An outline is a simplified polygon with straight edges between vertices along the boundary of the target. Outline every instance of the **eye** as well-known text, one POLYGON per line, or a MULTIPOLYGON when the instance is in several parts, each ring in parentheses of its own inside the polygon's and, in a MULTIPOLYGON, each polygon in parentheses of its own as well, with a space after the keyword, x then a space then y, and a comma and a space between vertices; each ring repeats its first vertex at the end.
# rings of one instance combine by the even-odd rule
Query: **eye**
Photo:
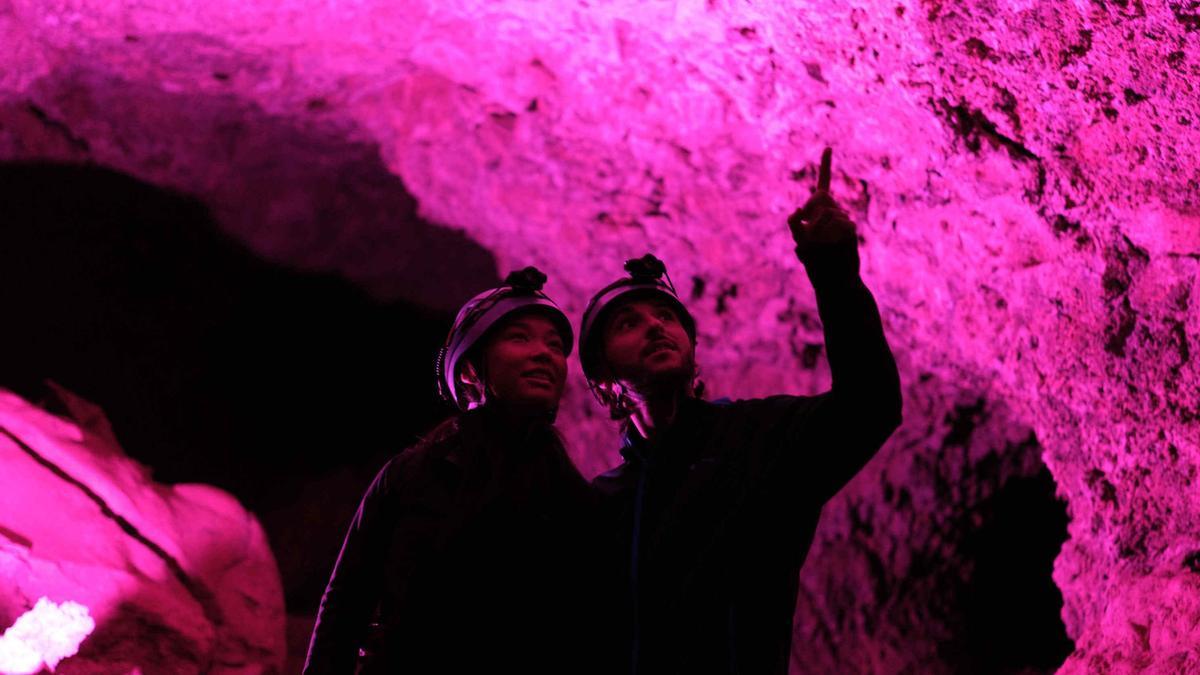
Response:
POLYGON ((518 342, 527 342, 529 339, 527 334, 523 332, 519 331, 510 331, 507 337, 508 340, 518 342))
POLYGON ((657 317, 661 320, 669 322, 676 320, 675 314, 670 310, 664 308, 659 310, 657 317))

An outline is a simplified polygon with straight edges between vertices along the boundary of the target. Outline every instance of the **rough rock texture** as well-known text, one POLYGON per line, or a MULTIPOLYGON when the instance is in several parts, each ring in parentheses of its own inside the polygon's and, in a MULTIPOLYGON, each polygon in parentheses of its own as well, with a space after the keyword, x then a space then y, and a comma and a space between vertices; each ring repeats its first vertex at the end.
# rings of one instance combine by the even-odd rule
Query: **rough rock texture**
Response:
POLYGON ((56 417, 0 389, 0 475, 4 475, 4 489, 0 493, 0 624, 8 626, 44 596, 58 603, 70 601, 84 605, 96 623, 96 630, 84 641, 78 654, 58 665, 59 673, 122 673, 139 668, 144 673, 281 673, 285 653, 283 601, 276 564, 257 521, 227 494, 204 485, 161 486, 151 482, 147 469, 123 456, 101 411, 63 391, 62 398, 74 420, 56 417))
MULTIPOLYGON (((955 590, 972 581, 971 535, 1015 480, 1035 477, 1040 456, 1068 505, 1070 538, 1053 564, 1073 651, 1062 672, 1200 671, 1200 498, 1194 486, 1200 439, 1197 334, 1200 330, 1200 186, 1197 173, 1200 11, 1193 2, 994 3, 987 0, 830 3, 632 2, 594 3, 364 1, 351 3, 0 1, 0 158, 96 162, 200 197, 241 242, 272 260, 306 268, 339 271, 383 298, 402 297, 452 307, 489 276, 472 265, 482 244, 506 268, 533 262, 551 273, 551 290, 577 315, 590 291, 616 274, 621 258, 651 249, 664 258, 699 316, 702 366, 713 395, 817 391, 828 382, 811 295, 782 220, 807 194, 821 146, 834 146, 835 191, 860 222, 865 277, 879 299, 907 386, 907 422, 893 443, 831 506, 806 568, 797 624, 797 672, 931 672, 962 667, 964 608, 955 590)), ((607 423, 577 385, 563 415, 582 467, 592 474, 614 462, 607 423)))

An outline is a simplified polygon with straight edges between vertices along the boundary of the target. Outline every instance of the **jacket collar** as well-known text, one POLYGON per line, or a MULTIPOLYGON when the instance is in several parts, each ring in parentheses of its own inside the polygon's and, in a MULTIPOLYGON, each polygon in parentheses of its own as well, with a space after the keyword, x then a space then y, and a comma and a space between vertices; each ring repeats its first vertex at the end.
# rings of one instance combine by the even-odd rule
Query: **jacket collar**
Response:
POLYGON ((632 423, 626 422, 622 430, 620 454, 626 462, 646 462, 656 448, 660 447, 664 444, 664 440, 675 434, 677 429, 685 428, 699 411, 707 404, 703 400, 690 396, 686 396, 679 401, 675 416, 671 424, 657 432, 655 440, 651 441, 644 438, 632 423))
POLYGON ((443 456, 446 461, 459 467, 482 460, 493 461, 492 453, 510 451, 520 452, 523 446, 536 436, 538 431, 537 427, 551 427, 549 419, 539 419, 529 420, 528 424, 523 426, 513 426, 496 411, 485 405, 460 413, 457 419, 454 440, 443 456))

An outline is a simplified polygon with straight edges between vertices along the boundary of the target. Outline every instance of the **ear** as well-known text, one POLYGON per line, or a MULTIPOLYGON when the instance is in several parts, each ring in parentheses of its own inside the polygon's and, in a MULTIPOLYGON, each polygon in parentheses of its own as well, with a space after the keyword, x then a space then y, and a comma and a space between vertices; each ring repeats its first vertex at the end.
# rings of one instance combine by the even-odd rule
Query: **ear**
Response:
POLYGON ((470 408, 483 403, 485 399, 485 390, 482 379, 479 375, 477 370, 472 362, 464 359, 458 374, 459 390, 468 402, 470 408))
POLYGON ((597 379, 592 381, 591 386, 593 394, 605 407, 610 407, 619 397, 619 393, 616 386, 612 381, 605 379, 597 379))
POLYGON ((465 359, 458 375, 459 382, 468 385, 478 387, 481 382, 473 363, 465 359))
POLYGON ((608 378, 594 380, 594 388, 604 396, 615 398, 620 395, 620 386, 608 378))
POLYGON ((594 380, 594 392, 596 397, 608 411, 612 420, 622 420, 628 418, 632 410, 632 403, 626 395, 626 391, 623 385, 610 379, 594 380))

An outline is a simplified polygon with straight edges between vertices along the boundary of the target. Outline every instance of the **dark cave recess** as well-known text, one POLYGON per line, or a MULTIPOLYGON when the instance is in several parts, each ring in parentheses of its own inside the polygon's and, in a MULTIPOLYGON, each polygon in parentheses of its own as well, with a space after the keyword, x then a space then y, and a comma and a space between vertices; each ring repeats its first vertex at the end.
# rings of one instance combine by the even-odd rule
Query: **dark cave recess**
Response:
POLYGON ((150 467, 158 482, 205 482, 230 491, 262 519, 279 560, 291 606, 315 603, 362 490, 381 464, 450 412, 434 393, 432 362, 452 316, 409 304, 380 302, 336 275, 311 273, 266 263, 220 231, 200 201, 98 167, 39 164, 0 164, 0 287, 18 290, 0 294, 0 310, 4 323, 0 384, 39 404, 55 400, 44 383, 49 379, 102 407, 127 454, 150 467), (311 486, 322 485, 322 494, 314 497, 311 486))
POLYGON ((1056 487, 1050 472, 1044 466, 1035 474, 1010 478, 981 508, 982 525, 968 534, 963 544, 965 554, 974 566, 961 598, 963 622, 959 645, 960 661, 969 672, 985 675, 1012 675, 1055 672, 1075 649, 1061 618, 1063 599, 1051 576, 1055 559, 1067 537, 1068 516, 1065 504, 1055 496, 1056 487))

